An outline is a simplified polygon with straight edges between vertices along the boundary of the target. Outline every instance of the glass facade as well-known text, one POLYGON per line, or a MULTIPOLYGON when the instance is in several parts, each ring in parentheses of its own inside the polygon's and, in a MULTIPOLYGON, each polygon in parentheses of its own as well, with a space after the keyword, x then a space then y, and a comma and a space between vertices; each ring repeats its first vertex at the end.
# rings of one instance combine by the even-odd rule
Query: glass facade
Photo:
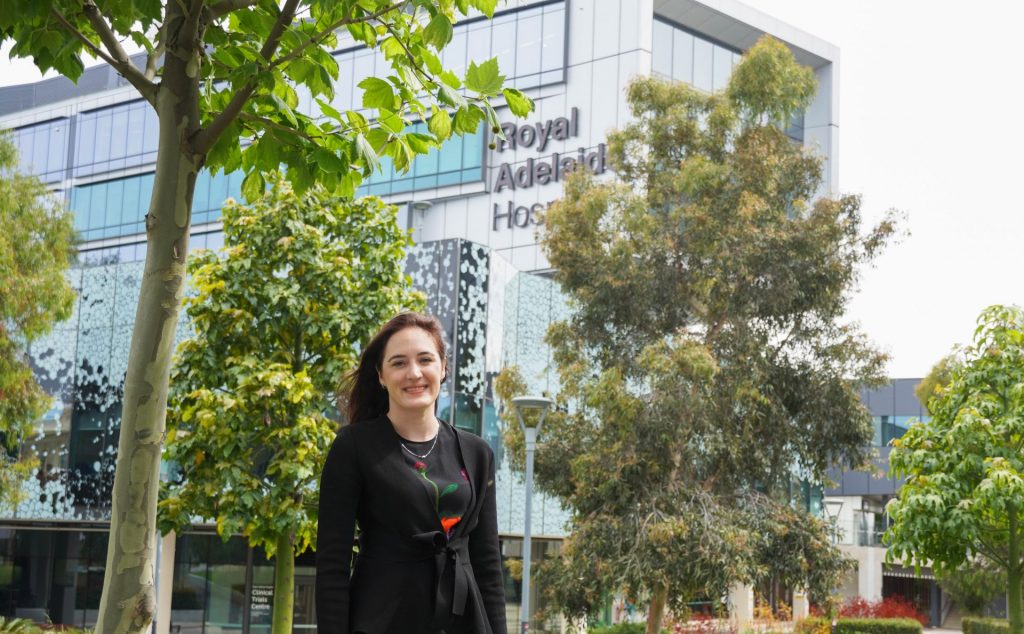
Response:
POLYGON ((653 28, 652 51, 652 72, 656 76, 677 81, 682 81, 706 92, 714 92, 722 89, 727 85, 732 69, 739 61, 741 57, 740 52, 713 42, 665 20, 656 17, 653 28))
MULTIPOLYGON (((145 218, 152 193, 154 174, 149 173, 77 186, 71 189, 69 206, 75 217, 75 227, 86 241, 141 234, 145 233, 145 218)), ((196 179, 193 207, 193 226, 219 221, 221 207, 228 198, 241 198, 242 172, 237 172, 226 174, 222 172, 212 176, 205 169, 196 179)))
MULTIPOLYGON (((454 135, 439 149, 432 149, 425 155, 417 156, 412 162, 409 170, 403 173, 394 169, 392 160, 388 157, 382 157, 380 170, 372 174, 357 191, 357 195, 374 195, 383 196, 425 189, 472 182, 483 181, 483 159, 486 137, 482 124, 477 132, 460 137, 454 135)), ((426 132, 426 124, 418 123, 409 127, 412 132, 426 132)))
MULTIPOLYGON (((742 56, 741 52, 701 36, 684 27, 675 24, 659 16, 655 16, 652 38, 652 75, 666 79, 685 82, 704 92, 714 92, 724 89, 727 85, 734 66, 739 63, 742 56)), ((801 112, 794 116, 785 130, 786 134, 795 141, 802 143, 804 139, 804 114, 801 112)))
POLYGON ((142 99, 109 107, 83 112, 77 116, 75 140, 75 154, 73 176, 79 178, 155 163, 158 138, 158 120, 154 109, 142 99))
POLYGON ((106 531, 74 530, 44 530, 0 528, 0 616, 26 619, 78 627, 90 627, 95 624, 102 588, 108 538, 106 531))
MULTIPOLYGON (((452 40, 442 51, 442 64, 462 78, 470 60, 478 62, 497 57, 500 71, 506 78, 506 84, 521 89, 556 83, 565 82, 566 50, 566 13, 564 0, 558 0, 547 4, 495 13, 493 20, 479 19, 464 21, 454 26, 452 40)), ((378 50, 359 47, 338 52, 335 57, 339 67, 339 80, 336 84, 332 107, 341 110, 362 110, 362 89, 357 85, 369 76, 384 77, 392 73, 390 65, 378 50)), ((298 88, 300 103, 314 113, 315 106, 307 89, 298 88)))
POLYGON ((18 152, 21 171, 36 174, 44 183, 55 183, 64 179, 68 156, 71 124, 69 118, 61 118, 20 128, 12 131, 12 140, 18 152))

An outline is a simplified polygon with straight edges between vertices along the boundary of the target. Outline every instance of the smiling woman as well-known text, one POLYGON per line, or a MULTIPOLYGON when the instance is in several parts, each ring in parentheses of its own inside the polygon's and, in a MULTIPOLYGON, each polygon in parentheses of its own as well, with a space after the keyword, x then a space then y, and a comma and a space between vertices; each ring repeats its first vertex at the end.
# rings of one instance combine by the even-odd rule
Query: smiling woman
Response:
POLYGON ((334 634, 506 634, 505 607, 497 529, 493 452, 481 438, 458 430, 435 417, 436 401, 447 372, 447 358, 441 326, 435 317, 403 312, 385 324, 364 350, 358 366, 348 380, 348 425, 340 430, 325 463, 320 486, 316 595, 319 631, 334 634), (353 562, 354 527, 360 526, 359 553, 353 562))

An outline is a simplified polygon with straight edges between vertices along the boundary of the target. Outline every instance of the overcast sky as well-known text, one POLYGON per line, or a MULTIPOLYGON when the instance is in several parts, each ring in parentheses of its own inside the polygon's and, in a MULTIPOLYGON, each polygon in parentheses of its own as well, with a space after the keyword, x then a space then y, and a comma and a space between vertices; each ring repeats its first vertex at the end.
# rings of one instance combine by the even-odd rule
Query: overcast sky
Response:
MULTIPOLYGON (((956 343, 969 343, 978 312, 993 303, 1024 303, 1024 201, 1014 190, 1024 181, 1024 105, 1022 101, 1020 27, 1024 20, 1024 4, 1011 0, 980 0, 973 3, 915 0, 744 0, 747 4, 840 47, 839 171, 841 192, 862 194, 865 219, 875 223, 888 208, 901 209, 909 235, 892 247, 864 274, 850 312, 877 345, 891 354, 889 374, 894 377, 920 377, 956 343)), ((0 55, 0 85, 32 81, 40 77, 33 67, 8 62, 5 49, 0 55)))

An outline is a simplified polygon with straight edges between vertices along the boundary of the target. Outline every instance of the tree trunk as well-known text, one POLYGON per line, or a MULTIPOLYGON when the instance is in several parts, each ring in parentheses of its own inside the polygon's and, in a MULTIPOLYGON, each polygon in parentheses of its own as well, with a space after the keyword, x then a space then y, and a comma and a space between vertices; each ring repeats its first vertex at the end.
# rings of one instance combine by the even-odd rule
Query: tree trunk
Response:
POLYGON ((1020 562, 1020 551, 1017 510, 1011 503, 1008 507, 1008 526, 1009 530, 1008 549, 1008 556, 1009 564, 1007 572, 1007 597, 1009 624, 1009 634, 1022 634, 1022 611, 1021 594, 1022 568, 1020 562))
POLYGON ((650 603, 647 621, 647 625, 646 634, 658 634, 661 630, 665 607, 667 599, 667 588, 656 588, 650 603))
POLYGON ((203 158, 187 153, 187 139, 199 127, 196 29, 182 13, 181 3, 169 2, 166 31, 177 35, 175 42, 167 51, 162 81, 156 97, 156 108, 160 126, 153 190, 146 222, 148 249, 133 330, 125 381, 123 407, 111 509, 111 520, 104 582, 95 632, 99 634, 144 633, 155 616, 156 599, 154 590, 156 519, 162 441, 164 436, 169 373, 181 300, 195 180, 203 158))
POLYGON ((291 634, 293 622, 294 591, 294 572, 295 564, 292 543, 290 534, 286 534, 279 537, 277 543, 275 561, 274 596, 271 634, 291 634))

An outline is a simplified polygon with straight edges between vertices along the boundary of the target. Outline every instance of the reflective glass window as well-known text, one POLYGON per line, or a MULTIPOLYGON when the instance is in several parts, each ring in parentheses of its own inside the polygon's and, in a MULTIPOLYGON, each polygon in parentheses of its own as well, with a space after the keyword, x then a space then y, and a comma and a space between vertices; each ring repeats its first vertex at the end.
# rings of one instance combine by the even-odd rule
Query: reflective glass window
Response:
POLYGON ((693 85, 697 88, 709 92, 713 89, 713 44, 700 38, 695 38, 694 45, 694 58, 693 85))
POLYGON ((45 182, 52 183, 63 179, 66 160, 69 120, 64 118, 21 127, 11 131, 11 139, 18 153, 19 169, 37 176, 45 182))
POLYGON ((564 4, 545 7, 543 19, 543 36, 541 66, 542 70, 547 72, 564 69, 565 59, 565 13, 564 4))
POLYGON ((652 52, 652 71, 657 74, 667 77, 672 77, 673 71, 673 61, 672 57, 673 53, 673 29, 669 24, 655 20, 653 27, 652 52))
MULTIPOLYGON (((428 154, 419 156, 413 161, 409 171, 405 173, 397 173, 390 158, 385 157, 381 159, 381 169, 363 181, 362 185, 357 191, 357 195, 385 195, 456 184, 480 181, 483 177, 482 166, 482 156, 485 137, 482 127, 476 133, 459 137, 453 137, 439 149, 432 149, 428 154)), ((417 123, 409 128, 413 131, 425 131, 426 127, 423 123, 417 123)))
POLYGON ((694 36, 680 29, 673 29, 672 56, 672 79, 692 84, 693 80, 693 58, 694 36))
POLYGON ((540 72, 541 61, 541 42, 543 34, 542 14, 535 14, 526 16, 517 21, 517 37, 518 43, 516 59, 516 77, 526 80, 532 75, 540 72))
POLYGON ((516 74, 516 23, 514 14, 495 17, 491 24, 491 57, 497 58, 500 71, 508 78, 514 78, 516 74))
POLYGON ((732 51, 716 45, 713 49, 713 90, 717 91, 725 88, 731 75, 733 54, 732 51))
POLYGON ((154 162, 158 138, 158 123, 154 110, 143 101, 139 100, 84 113, 78 115, 78 132, 76 140, 78 158, 74 172, 75 176, 88 176, 154 162))

